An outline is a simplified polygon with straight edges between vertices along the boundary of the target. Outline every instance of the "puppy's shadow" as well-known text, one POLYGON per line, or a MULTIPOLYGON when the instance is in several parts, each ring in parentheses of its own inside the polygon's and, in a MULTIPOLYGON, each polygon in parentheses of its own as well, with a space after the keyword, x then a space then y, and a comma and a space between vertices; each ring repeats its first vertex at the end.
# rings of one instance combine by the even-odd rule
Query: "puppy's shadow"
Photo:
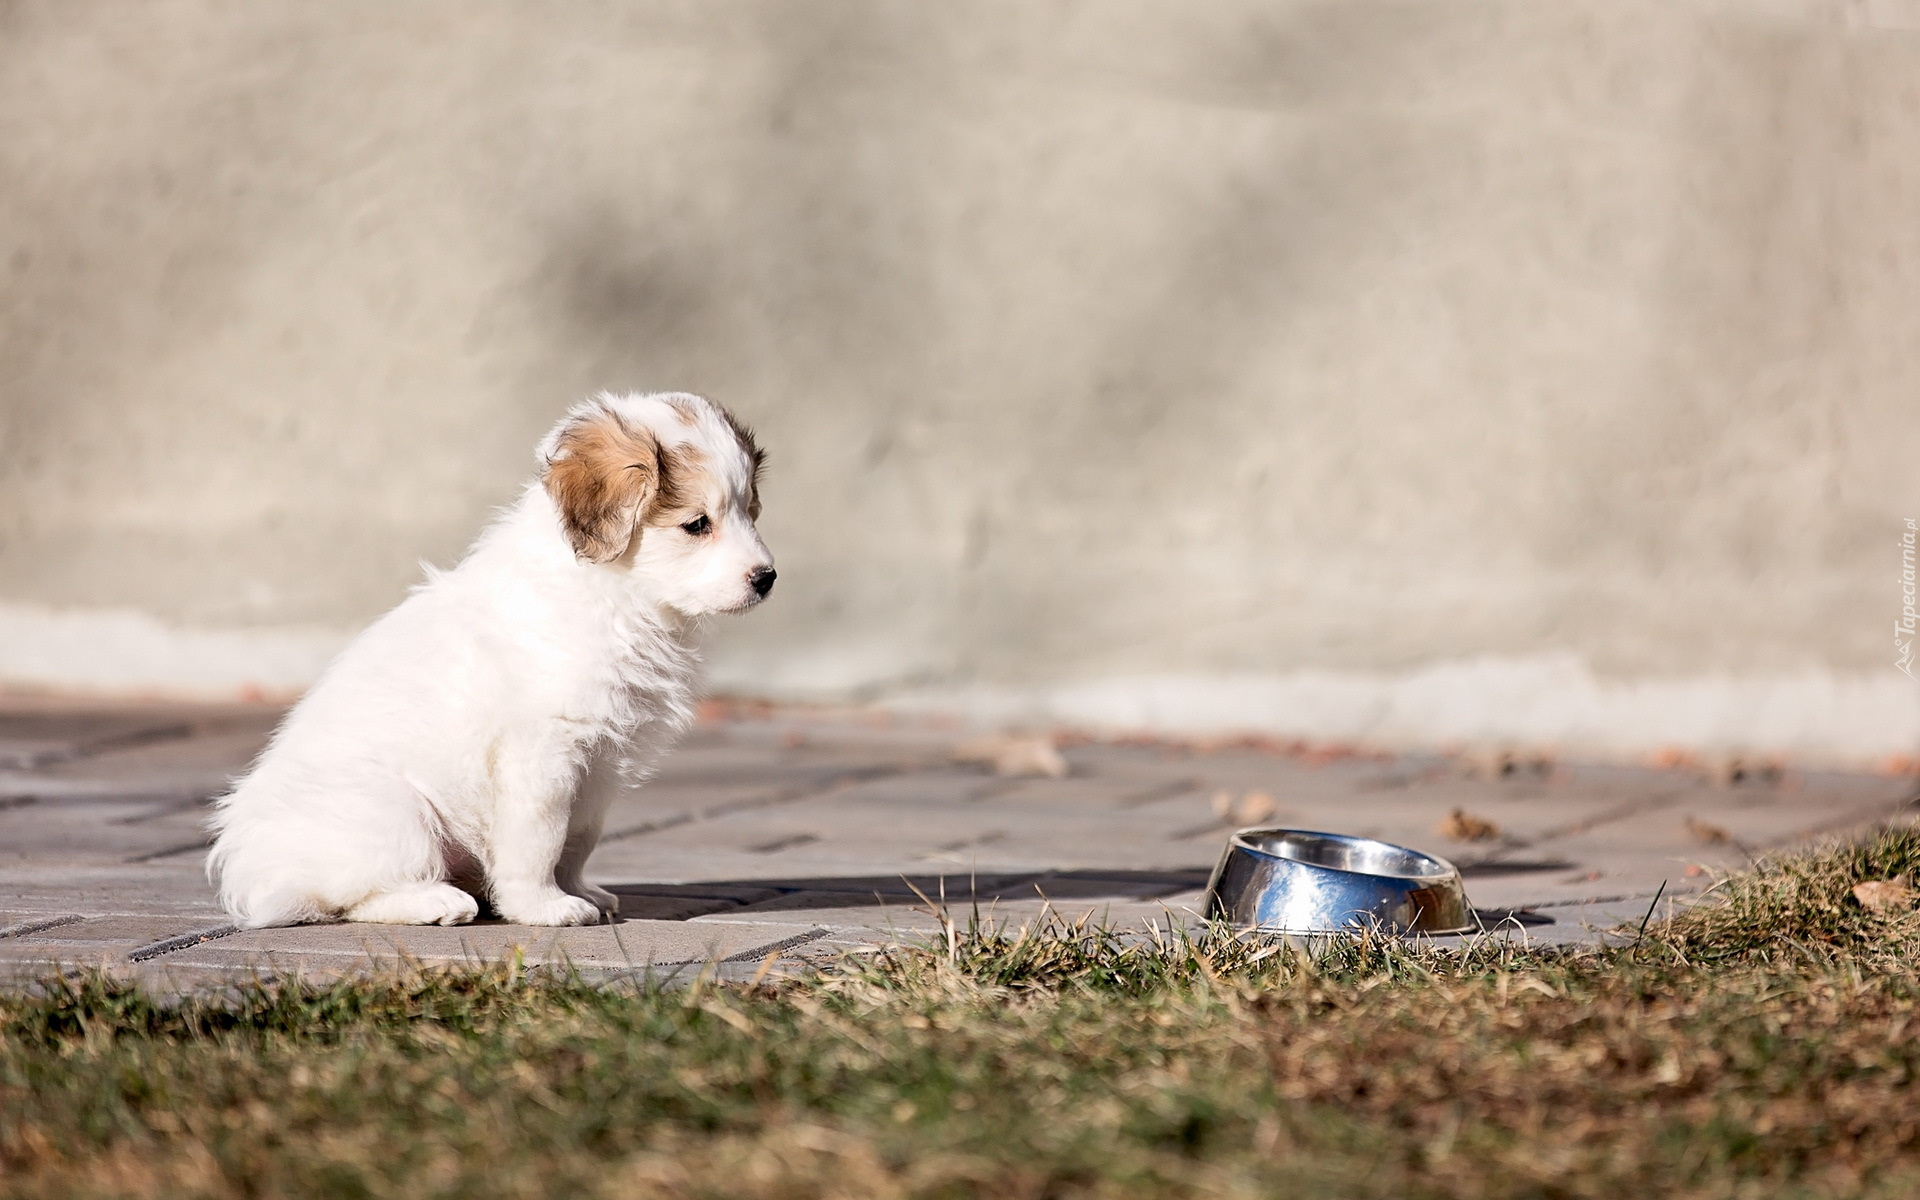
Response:
MULTIPOLYGON (((1133 871, 1067 871, 988 875, 830 876, 705 881, 682 883, 623 883, 604 885, 620 898, 621 912, 615 924, 633 920, 678 921, 720 914, 766 914, 771 920, 782 914, 851 909, 925 909, 930 901, 957 916, 977 909, 984 914, 1004 903, 1046 901, 1069 907, 1105 902, 1166 902, 1170 908, 1198 908, 1210 873, 1203 869, 1133 871)), ((1553 917, 1527 909, 1476 909, 1475 914, 1483 928, 1555 925, 1553 917)), ((505 923, 484 899, 476 924, 505 923)))
POLYGON ((990 875, 944 874, 721 880, 674 884, 630 883, 605 885, 621 899, 621 919, 681 921, 716 914, 804 912, 835 909, 924 908, 930 900, 957 914, 978 908, 984 912, 999 904, 1042 900, 1064 903, 1109 901, 1154 902, 1199 892, 1208 883, 1208 870, 1064 871, 990 875))

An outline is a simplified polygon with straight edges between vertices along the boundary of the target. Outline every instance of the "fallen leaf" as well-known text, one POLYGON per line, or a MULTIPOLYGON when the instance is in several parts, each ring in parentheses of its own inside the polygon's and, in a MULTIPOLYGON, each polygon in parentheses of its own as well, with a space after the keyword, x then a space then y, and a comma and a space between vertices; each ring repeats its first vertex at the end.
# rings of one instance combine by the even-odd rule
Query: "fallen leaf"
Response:
POLYGON ((1688 833, 1695 839, 1703 844, 1716 845, 1729 844, 1733 842, 1732 834, 1725 828, 1699 820, 1689 814, 1684 819, 1684 825, 1688 833))
POLYGON ((1863 882, 1854 886, 1852 893, 1857 902, 1867 911, 1882 915, 1896 915, 1912 910, 1919 894, 1915 892, 1909 876, 1901 875, 1888 880, 1863 882))
POLYGON ((1457 806, 1437 827, 1438 834, 1451 840, 1465 842, 1478 842, 1498 839, 1502 833, 1500 826, 1493 822, 1467 813, 1457 806))
POLYGON ((1707 757, 1703 763, 1708 780, 1716 786, 1731 787, 1747 781, 1754 773, 1752 767, 1739 755, 1718 755, 1707 757))
POLYGON ((1503 747, 1483 747, 1470 748, 1462 757, 1469 775, 1487 779, 1499 779, 1514 774, 1520 765, 1512 751, 1503 747))
POLYGON ((1241 826, 1256 824, 1272 818, 1279 810, 1278 805, 1268 793, 1256 789, 1239 796, 1225 789, 1215 793, 1211 799, 1211 807, 1216 816, 1226 823, 1241 826))
POLYGON ((1548 749, 1520 750, 1501 745, 1468 747, 1458 752, 1458 762, 1461 770, 1469 777, 1491 780, 1515 779, 1519 778, 1552 779, 1556 774, 1556 759, 1554 753, 1548 749))
POLYGON ((1016 777, 1029 776, 1059 778, 1068 775, 1068 765, 1047 736, 1006 736, 980 739, 956 746, 952 753, 953 761, 988 765, 1000 776, 1016 777))
POLYGON ((1253 790, 1241 797, 1234 814, 1236 820, 1244 823, 1253 824, 1271 818, 1278 810, 1278 806, 1272 797, 1264 791, 1253 790))
POLYGON ((1784 765, 1776 759, 1752 759, 1736 755, 1709 757, 1703 764, 1709 781, 1718 786, 1729 787, 1756 782, 1768 786, 1778 786, 1784 781, 1786 773, 1784 765))

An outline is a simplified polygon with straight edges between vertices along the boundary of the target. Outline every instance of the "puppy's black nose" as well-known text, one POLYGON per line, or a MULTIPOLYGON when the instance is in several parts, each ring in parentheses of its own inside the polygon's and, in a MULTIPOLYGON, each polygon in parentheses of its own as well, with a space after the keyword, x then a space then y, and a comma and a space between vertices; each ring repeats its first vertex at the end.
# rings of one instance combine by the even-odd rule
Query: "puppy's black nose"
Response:
POLYGON ((777 573, 772 567, 762 567, 754 570, 749 577, 749 584, 760 597, 764 597, 769 593, 777 578, 777 573))

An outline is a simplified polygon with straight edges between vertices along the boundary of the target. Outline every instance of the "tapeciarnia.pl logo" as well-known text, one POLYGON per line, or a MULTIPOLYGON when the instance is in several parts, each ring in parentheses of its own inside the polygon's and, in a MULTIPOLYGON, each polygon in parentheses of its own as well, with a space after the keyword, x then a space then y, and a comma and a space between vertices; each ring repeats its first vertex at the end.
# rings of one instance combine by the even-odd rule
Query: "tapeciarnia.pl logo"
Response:
POLYGON ((1912 678, 1916 624, 1916 520, 1908 517, 1902 540, 1903 562, 1901 577, 1903 601, 1902 616, 1895 622, 1894 633, 1896 656, 1895 666, 1912 678))

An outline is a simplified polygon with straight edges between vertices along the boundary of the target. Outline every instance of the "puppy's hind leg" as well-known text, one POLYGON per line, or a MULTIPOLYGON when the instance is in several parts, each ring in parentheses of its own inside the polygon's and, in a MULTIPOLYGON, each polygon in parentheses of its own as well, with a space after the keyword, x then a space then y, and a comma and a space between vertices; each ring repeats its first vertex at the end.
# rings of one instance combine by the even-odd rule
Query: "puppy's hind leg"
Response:
POLYGON ((457 925, 469 923, 477 915, 478 905, 473 896, 448 883, 428 882, 400 886, 368 897, 346 910, 344 917, 347 921, 409 925, 457 925))

